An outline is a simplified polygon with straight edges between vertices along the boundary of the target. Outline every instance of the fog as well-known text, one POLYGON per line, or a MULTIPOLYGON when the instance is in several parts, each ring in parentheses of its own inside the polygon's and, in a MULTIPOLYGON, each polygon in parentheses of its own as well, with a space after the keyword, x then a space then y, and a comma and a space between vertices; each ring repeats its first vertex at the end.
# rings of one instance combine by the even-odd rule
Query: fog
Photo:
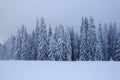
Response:
POLYGON ((7 39, 11 34, 15 34, 19 26, 20 28, 23 23, 27 28, 30 33, 35 27, 36 19, 37 18, 39 18, 43 16, 45 19, 45 23, 46 21, 47 25, 51 24, 52 27, 54 27, 59 24, 63 24, 64 26, 69 25, 74 27, 76 31, 78 31, 80 26, 81 18, 82 16, 86 16, 88 17, 93 16, 94 19, 96 24, 100 22, 103 23, 107 23, 111 21, 116 21, 114 22, 119 23, 120 19, 120 0, 0 0, 0 42, 3 43, 3 41, 7 39))

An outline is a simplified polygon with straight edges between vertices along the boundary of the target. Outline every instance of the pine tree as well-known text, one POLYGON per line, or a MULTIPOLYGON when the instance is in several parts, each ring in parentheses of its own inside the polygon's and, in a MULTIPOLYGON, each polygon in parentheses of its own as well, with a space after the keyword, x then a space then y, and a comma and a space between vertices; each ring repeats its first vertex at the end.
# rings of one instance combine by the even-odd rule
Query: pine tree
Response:
POLYGON ((120 61, 120 51, 119 53, 120 49, 120 42, 119 44, 120 40, 120 36, 119 38, 120 34, 117 29, 116 23, 114 23, 113 28, 114 34, 113 39, 114 37, 113 45, 114 53, 112 55, 111 54, 112 60, 116 61, 120 61))
POLYGON ((75 54, 76 54, 75 50, 76 52, 75 45, 75 34, 73 28, 73 27, 69 29, 70 36, 71 44, 71 48, 72 48, 71 52, 72 50, 71 55, 71 60, 74 61, 76 60, 75 54))
POLYGON ((110 56, 110 60, 113 60, 114 56, 116 52, 116 49, 117 45, 116 47, 117 43, 117 33, 116 29, 117 31, 116 26, 114 26, 110 23, 109 31, 108 38, 108 52, 110 56))
POLYGON ((80 29, 80 59, 78 60, 88 61, 89 59, 89 55, 86 53, 88 53, 87 49, 88 51, 88 20, 89 19, 85 18, 86 19, 82 18, 82 21, 80 29))
POLYGON ((49 48, 48 52, 49 51, 48 59, 51 60, 55 60, 53 61, 57 60, 56 61, 58 60, 56 56, 58 55, 56 54, 58 50, 57 46, 58 44, 57 45, 58 35, 58 27, 56 27, 55 30, 55 32, 51 38, 50 39, 49 48))
MULTIPOLYGON (((36 21, 36 26, 35 33, 34 37, 35 35, 35 45, 37 51, 38 49, 39 40, 40 32, 40 23, 38 19, 36 21)), ((35 53, 38 54, 38 52, 35 53)))
POLYGON ((70 55, 67 48, 68 48, 67 44, 65 40, 66 40, 65 37, 64 33, 65 35, 64 29, 62 25, 59 25, 58 30, 58 36, 57 34, 58 38, 56 44, 56 51, 55 56, 55 60, 66 61, 72 59, 69 57, 72 57, 68 55, 70 55))
POLYGON ((30 56, 25 54, 28 53, 28 48, 27 50, 28 46, 28 33, 25 27, 24 28, 24 24, 21 28, 21 36, 22 40, 21 38, 22 42, 21 45, 22 49, 21 52, 21 56, 22 60, 26 60, 27 58, 27 56, 30 56))
POLYGON ((70 61, 71 59, 72 49, 71 45, 71 41, 70 34, 68 26, 64 32, 64 39, 66 48, 65 48, 67 56, 67 60, 70 61))
POLYGON ((74 45, 75 47, 75 54, 74 52, 75 61, 78 60, 79 60, 80 54, 80 39, 77 33, 76 32, 74 45))
POLYGON ((7 59, 14 59, 15 55, 14 57, 15 51, 15 36, 11 35, 9 39, 7 41, 7 59))
MULTIPOLYGON (((51 25, 49 25, 48 38, 48 60, 53 60, 53 59, 51 55, 51 51, 53 50, 51 50, 53 46, 54 43, 51 41, 53 41, 53 37, 52 32, 51 25)), ((53 52, 52 53, 53 55, 53 52)))
POLYGON ((49 40, 47 38, 46 25, 43 18, 41 18, 40 31, 38 38, 39 38, 39 42, 37 51, 38 53, 37 59, 40 60, 47 60, 48 58, 48 44, 47 40, 49 40))
POLYGON ((103 31, 103 42, 104 40, 103 44, 103 48, 104 52, 103 50, 104 54, 104 57, 105 61, 109 61, 110 59, 110 55, 108 51, 108 28, 107 24, 104 24, 103 31))
POLYGON ((82 17, 82 21, 80 29, 80 58, 79 56, 80 59, 78 60, 88 60, 87 53, 86 45, 88 44, 86 44, 87 36, 86 38, 87 30, 86 32, 87 28, 85 27, 88 26, 88 22, 86 18, 86 20, 87 25, 85 26, 85 19, 83 18, 82 17))
POLYGON ((94 61, 92 60, 98 60, 96 56, 98 56, 98 54, 96 54, 96 41, 97 43, 96 34, 95 27, 93 19, 94 18, 90 18, 88 30, 88 40, 87 47, 88 45, 87 53, 88 51, 89 60, 90 60, 94 61))
POLYGON ((26 28, 25 29, 24 24, 19 30, 18 28, 18 32, 16 37, 15 46, 16 50, 15 48, 15 53, 16 59, 21 60, 26 60, 27 46, 28 48, 27 44, 28 46, 28 34, 26 28))
POLYGON ((37 52, 35 44, 35 32, 33 31, 31 35, 30 34, 28 39, 28 43, 27 47, 28 45, 27 50, 28 50, 26 54, 26 59, 29 60, 36 60, 37 54, 37 52))
MULTIPOLYGON (((97 55, 98 59, 99 60, 103 60, 104 62, 105 58, 105 53, 106 55, 105 50, 105 42, 103 38, 103 32, 101 24, 99 24, 98 33, 98 38, 97 47, 97 51, 98 57, 97 55)), ((104 35, 105 35, 105 34, 104 33, 104 35)))
POLYGON ((70 40, 70 36, 69 32, 66 31, 65 33, 64 29, 62 25, 59 25, 58 29, 56 26, 54 37, 55 38, 51 39, 49 53, 50 53, 49 57, 50 55, 50 60, 61 61, 70 61, 71 59, 71 47, 70 42, 71 44, 70 40))
POLYGON ((116 51, 113 58, 114 61, 120 61, 120 30, 117 35, 118 38, 117 38, 116 51))
POLYGON ((15 59, 20 60, 21 58, 21 52, 22 48, 21 45, 22 47, 21 43, 22 45, 21 34, 20 30, 19 28, 16 36, 15 45, 15 52, 14 56, 15 54, 15 59))
POLYGON ((51 25, 49 25, 49 29, 48 36, 48 46, 52 37, 52 32, 51 25))
POLYGON ((96 41, 97 43, 95 28, 94 22, 92 18, 91 17, 89 22, 87 18, 83 19, 85 18, 82 18, 81 30, 80 39, 80 60, 85 60, 86 61, 91 60, 92 61, 98 58, 95 56, 97 56, 96 51, 96 41))
POLYGON ((55 56, 56 56, 57 48, 56 40, 53 38, 51 38, 50 40, 49 47, 49 51, 48 49, 49 55, 48 56, 48 60, 55 60, 53 61, 57 60, 55 56))

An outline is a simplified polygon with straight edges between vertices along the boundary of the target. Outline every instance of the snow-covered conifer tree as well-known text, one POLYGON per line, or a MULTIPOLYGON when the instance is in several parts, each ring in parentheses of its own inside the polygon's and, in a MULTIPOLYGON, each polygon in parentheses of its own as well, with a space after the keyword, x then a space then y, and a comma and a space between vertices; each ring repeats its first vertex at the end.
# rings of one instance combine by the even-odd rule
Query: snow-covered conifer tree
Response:
POLYGON ((80 54, 80 38, 76 32, 75 37, 75 43, 74 41, 75 48, 75 52, 74 57, 75 55, 75 61, 78 60, 79 60, 80 54))
POLYGON ((87 43, 88 39, 88 35, 87 37, 88 33, 88 22, 87 18, 83 19, 85 18, 82 18, 82 21, 80 29, 80 58, 79 56, 80 59, 78 60, 82 60, 86 61, 84 60, 88 61, 89 59, 89 57, 87 53, 87 49, 88 45, 87 46, 88 41, 87 43))
POLYGON ((49 51, 50 55, 49 56, 51 57, 50 60, 63 61, 70 61, 71 59, 71 47, 70 42, 71 44, 70 36, 69 32, 66 31, 65 33, 64 29, 62 25, 59 25, 59 27, 56 27, 54 37, 55 38, 51 39, 50 43, 50 47, 49 51))
POLYGON ((26 28, 25 29, 24 25, 19 29, 18 30, 18 31, 15 42, 15 55, 16 57, 15 58, 19 60, 22 60, 20 59, 24 60, 27 58, 25 57, 27 52, 28 38, 28 34, 26 28))
POLYGON ((116 44, 117 42, 116 47, 116 51, 114 55, 113 56, 113 60, 116 61, 120 61, 120 30, 117 34, 117 40, 116 44))
POLYGON ((97 41, 96 36, 96 32, 94 23, 93 18, 90 18, 88 30, 88 38, 87 45, 88 49, 87 47, 87 51, 89 58, 89 60, 93 60, 91 61, 96 60, 97 60, 97 57, 95 57, 99 55, 96 53, 96 48, 97 46, 96 45, 97 41))
POLYGON ((24 25, 21 27, 21 39, 22 37, 21 41, 22 41, 21 45, 22 49, 21 52, 21 56, 22 60, 26 60, 28 58, 26 57, 30 55, 25 54, 28 53, 28 33, 24 25))
POLYGON ((15 51, 15 36, 11 35, 9 39, 7 41, 7 51, 6 56, 7 54, 7 59, 14 59, 15 55, 14 57, 15 51))
POLYGON ((75 51, 75 34, 72 26, 71 28, 69 28, 70 37, 71 43, 71 48, 72 48, 71 52, 72 50, 71 55, 71 60, 74 61, 76 60, 75 55, 76 54, 75 51))
POLYGON ((71 45, 71 41, 70 34, 68 26, 64 32, 64 39, 66 48, 65 48, 67 55, 67 60, 70 61, 71 59, 72 49, 71 45))
POLYGON ((35 44, 35 33, 34 30, 30 36, 29 34, 27 47, 27 51, 25 55, 25 56, 27 60, 36 60, 37 54, 37 50, 35 44))
POLYGON ((48 46, 52 37, 52 32, 51 25, 49 25, 49 29, 48 36, 48 46))
POLYGON ((92 61, 96 59, 97 58, 95 58, 97 54, 96 53, 96 41, 97 43, 96 36, 95 27, 93 19, 91 18, 90 18, 89 22, 87 18, 84 19, 83 17, 82 19, 81 29, 80 34, 81 32, 80 37, 80 60, 84 60, 89 61, 87 60, 92 60, 92 61))
POLYGON ((114 56, 116 52, 117 42, 117 30, 115 25, 113 25, 110 23, 109 31, 108 36, 108 52, 110 56, 110 60, 113 60, 114 56))
POLYGON ((14 56, 15 54, 15 59, 20 60, 21 59, 21 55, 22 45, 21 46, 22 42, 21 37, 21 33, 20 29, 18 29, 15 42, 15 52, 14 56))
POLYGON ((103 38, 103 34, 102 25, 100 24, 99 23, 98 34, 97 47, 97 52, 95 52, 99 55, 97 56, 96 56, 98 60, 103 60, 104 62, 105 58, 105 53, 104 50, 105 52, 104 48, 105 50, 104 46, 105 48, 104 44, 105 42, 103 38))
POLYGON ((40 27, 40 29, 38 39, 39 39, 38 42, 39 40, 38 46, 37 53, 38 51, 37 59, 40 60, 47 60, 48 56, 48 41, 47 43, 48 39, 47 38, 46 25, 43 18, 41 18, 40 27))

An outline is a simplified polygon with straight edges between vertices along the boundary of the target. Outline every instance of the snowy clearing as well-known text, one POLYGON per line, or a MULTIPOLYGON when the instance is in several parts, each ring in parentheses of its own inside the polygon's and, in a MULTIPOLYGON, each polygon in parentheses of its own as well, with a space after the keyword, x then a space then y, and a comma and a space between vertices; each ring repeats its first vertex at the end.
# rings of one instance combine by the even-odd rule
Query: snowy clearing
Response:
POLYGON ((0 80, 120 80, 120 75, 119 77, 120 71, 120 64, 117 62, 61 62, 39 61, 0 61, 0 80))

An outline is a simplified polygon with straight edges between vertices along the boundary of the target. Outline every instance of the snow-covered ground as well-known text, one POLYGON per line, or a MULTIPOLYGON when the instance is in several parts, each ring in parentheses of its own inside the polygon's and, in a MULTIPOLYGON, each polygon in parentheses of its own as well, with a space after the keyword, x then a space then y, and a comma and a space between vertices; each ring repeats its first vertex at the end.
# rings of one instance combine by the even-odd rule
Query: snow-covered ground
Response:
POLYGON ((0 61, 0 80, 120 80, 120 63, 118 62, 53 62, 47 61, 49 62, 43 61, 44 62, 40 61, 0 61))

